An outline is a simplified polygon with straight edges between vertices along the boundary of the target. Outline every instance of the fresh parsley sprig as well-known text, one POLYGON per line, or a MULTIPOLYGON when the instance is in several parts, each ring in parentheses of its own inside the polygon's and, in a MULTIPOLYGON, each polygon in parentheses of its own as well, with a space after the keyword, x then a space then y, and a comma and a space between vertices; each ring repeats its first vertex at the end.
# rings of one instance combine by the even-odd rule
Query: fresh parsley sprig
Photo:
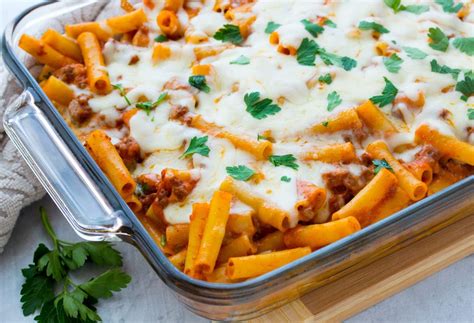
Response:
POLYGON ((403 49, 407 54, 407 56, 411 58, 416 60, 420 60, 425 58, 429 55, 416 48, 412 47, 402 47, 403 49))
POLYGON ((52 240, 54 246, 52 250, 41 243, 35 251, 32 264, 22 270, 25 281, 21 289, 21 298, 23 313, 26 316, 33 314, 40 309, 40 313, 34 319, 39 322, 94 322, 102 320, 94 306, 100 298, 108 298, 112 296, 112 292, 117 292, 126 287, 132 278, 117 267, 122 265, 122 258, 119 252, 112 248, 111 244, 107 242, 87 242, 71 243, 59 239, 50 224, 45 210, 40 208, 41 219, 46 232, 52 240), (79 284, 73 281, 69 275, 70 271, 83 267, 88 260, 98 265, 115 267, 84 283, 79 284), (57 294, 56 285, 62 283, 62 287, 57 294))
POLYGON ((345 56, 339 56, 335 54, 331 53, 328 53, 325 49, 321 48, 320 47, 317 51, 317 52, 325 64, 331 66, 329 65, 334 65, 342 68, 346 71, 350 71, 351 70, 357 66, 357 61, 349 57, 345 56))
POLYGON ((379 104, 379 107, 383 107, 387 105, 392 103, 398 93, 398 90, 388 78, 384 77, 385 85, 381 95, 374 96, 369 99, 375 104, 379 104))
POLYGON ((364 30, 372 30, 380 34, 389 33, 390 31, 382 25, 375 22, 361 21, 358 26, 359 29, 364 30))
POLYGON ((462 2, 455 5, 453 0, 435 0, 436 3, 442 6, 443 11, 449 13, 457 13, 463 6, 462 2))
POLYGON ((454 78, 452 79, 457 80, 459 75, 461 72, 461 70, 460 69, 450 68, 449 66, 445 65, 441 65, 436 61, 438 60, 432 59, 430 63, 431 67, 431 71, 435 73, 444 74, 449 74, 454 78))
POLYGON ((394 11, 394 13, 397 13, 401 11, 406 11, 418 15, 424 12, 430 11, 429 10, 429 6, 425 5, 408 5, 406 6, 401 3, 401 0, 384 0, 384 3, 394 11))
POLYGON ((306 19, 301 20, 301 22, 304 26, 306 31, 307 31, 314 37, 316 37, 324 31, 324 29, 322 26, 315 24, 310 21, 306 19))
POLYGON ((270 34, 280 27, 282 25, 271 21, 269 22, 268 22, 264 31, 265 33, 270 34))
POLYGON ((473 108, 469 108, 467 112, 468 119, 470 120, 474 120, 474 110, 473 108))
POLYGON ((314 66, 316 57, 317 51, 319 47, 314 40, 311 40, 305 37, 297 50, 297 61, 300 65, 309 66, 314 66))
POLYGON ((433 49, 438 51, 445 52, 449 46, 449 39, 439 27, 435 27, 437 28, 429 28, 428 32, 429 30, 428 36, 430 40, 429 46, 433 49))
POLYGON ((154 41, 159 43, 166 42, 169 40, 166 35, 162 34, 163 35, 158 35, 158 36, 154 38, 154 41))
POLYGON ((327 97, 328 103, 327 107, 327 111, 331 112, 332 111, 343 102, 339 94, 335 91, 334 91, 330 93, 329 93, 327 97))
POLYGON ((252 115, 255 118, 260 120, 266 118, 271 115, 274 115, 282 109, 276 104, 272 103, 272 99, 266 98, 260 100, 260 92, 251 92, 244 95, 244 101, 246 105, 246 111, 252 115))
POLYGON ((167 99, 167 92, 165 92, 161 94, 160 95, 156 101, 152 102, 150 101, 140 102, 136 104, 136 107, 145 111, 148 117, 153 109, 154 109, 167 99))
POLYGON ((221 28, 214 34, 214 38, 223 42, 229 42, 233 44, 238 45, 242 43, 244 39, 243 38, 241 34, 239 26, 231 24, 226 24, 221 28))
POLYGON ((383 62, 387 70, 391 73, 398 73, 401 68, 403 61, 395 52, 394 54, 393 54, 389 57, 385 57, 383 58, 383 62))
POLYGON ((474 95, 474 76, 465 74, 464 76, 464 80, 459 81, 456 85, 455 90, 461 93, 462 93, 461 99, 464 101, 467 101, 469 97, 474 95))
POLYGON ((194 76, 190 76, 188 80, 189 84, 194 87, 201 91, 206 92, 204 93, 209 93, 211 89, 210 88, 207 84, 206 81, 206 79, 204 75, 192 75, 194 76))
POLYGON ((474 56, 474 37, 471 37, 467 38, 455 38, 452 45, 460 51, 470 56, 474 56))
POLYGON ((291 154, 288 154, 284 155, 272 155, 269 157, 269 161, 276 167, 281 166, 285 166, 291 168, 295 170, 298 170, 299 166, 296 162, 298 160, 291 154))
POLYGON ((392 172, 393 172, 393 170, 389 163, 384 159, 380 160, 376 159, 375 158, 372 162, 374 166, 376 166, 374 170, 374 174, 377 174, 384 168, 392 172))
POLYGON ((246 166, 242 165, 237 165, 239 166, 232 166, 226 167, 226 171, 228 175, 237 180, 244 181, 248 181, 254 174, 255 176, 255 171, 246 166))
POLYGON ((112 87, 117 90, 118 90, 121 96, 124 97, 125 100, 128 105, 130 105, 132 104, 130 100, 128 98, 126 94, 126 92, 122 85, 123 84, 113 84, 112 87))
POLYGON ((243 55, 240 55, 239 57, 234 60, 230 62, 230 64, 239 65, 246 65, 250 64, 250 59, 247 57, 243 55))
POLYGON ((330 73, 328 73, 324 75, 321 75, 318 79, 319 82, 323 83, 328 84, 328 85, 332 83, 332 77, 330 73))
POLYGON ((190 156, 191 156, 196 153, 206 157, 210 156, 209 155, 210 149, 206 144, 208 140, 208 136, 205 136, 201 137, 193 137, 190 142, 188 147, 185 151, 181 156, 180 158, 184 158, 190 156))

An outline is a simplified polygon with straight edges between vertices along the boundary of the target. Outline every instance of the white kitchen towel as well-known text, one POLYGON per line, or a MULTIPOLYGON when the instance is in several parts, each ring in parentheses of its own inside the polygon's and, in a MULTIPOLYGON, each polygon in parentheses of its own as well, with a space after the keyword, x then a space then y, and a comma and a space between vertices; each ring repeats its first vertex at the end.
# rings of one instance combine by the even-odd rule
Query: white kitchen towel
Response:
MULTIPOLYGON (((44 196, 45 192, 43 188, 12 143, 4 133, 3 123, 0 122, 0 254, 8 241, 21 209, 44 196)), ((35 36, 39 36, 46 29, 50 27, 61 30, 65 23, 73 23, 85 21, 91 21, 102 18, 101 12, 108 16, 119 12, 119 0, 112 0, 108 5, 106 1, 100 0, 94 5, 73 13, 64 15, 59 18, 48 19, 46 24, 27 32, 35 36)), ((14 79, 8 72, 0 58, 0 120, 3 120, 3 115, 7 106, 23 91, 16 83, 14 79)), ((77 0, 63 1, 63 4, 55 4, 55 8, 61 6, 65 7, 78 4, 77 0)), ((26 54, 23 58, 28 67, 33 67, 34 63, 26 54)))

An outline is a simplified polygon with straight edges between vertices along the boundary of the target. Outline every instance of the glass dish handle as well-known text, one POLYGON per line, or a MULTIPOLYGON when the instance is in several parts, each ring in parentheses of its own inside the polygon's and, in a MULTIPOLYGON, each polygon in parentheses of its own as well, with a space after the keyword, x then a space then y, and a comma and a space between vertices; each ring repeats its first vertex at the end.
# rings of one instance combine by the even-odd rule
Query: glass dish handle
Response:
POLYGON ((94 184, 90 176, 55 130, 39 107, 35 104, 32 90, 25 90, 7 109, 4 116, 5 130, 28 164, 73 228, 83 238, 89 240, 116 240, 125 238, 128 234, 128 222, 122 210, 115 210, 106 199, 98 186, 94 184))

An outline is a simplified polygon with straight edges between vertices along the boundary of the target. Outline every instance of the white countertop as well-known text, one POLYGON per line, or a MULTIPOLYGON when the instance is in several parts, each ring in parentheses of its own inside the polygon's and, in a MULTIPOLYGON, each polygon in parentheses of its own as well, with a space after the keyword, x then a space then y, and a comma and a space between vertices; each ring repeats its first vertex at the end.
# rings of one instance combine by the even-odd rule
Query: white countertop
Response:
MULTIPOLYGON (((404 291, 372 307, 348 320, 348 322, 474 322, 474 255, 466 258, 404 291)), ((138 251, 130 245, 121 243, 117 245, 124 257, 125 269, 131 275, 133 280, 129 287, 109 300, 101 301, 99 305, 99 313, 106 322, 196 322, 205 321, 186 310, 159 279, 138 251)), ((33 317, 24 318, 21 311, 19 292, 23 281, 20 270, 31 262, 33 253, 39 242, 50 242, 43 230, 39 218, 38 208, 41 204, 47 208, 53 226, 61 238, 68 240, 78 240, 78 238, 49 198, 44 199, 23 210, 9 243, 0 257, 0 322, 31 322, 33 317)), ((6 23, 22 10, 39 0, 0 0, 0 31, 6 23)))

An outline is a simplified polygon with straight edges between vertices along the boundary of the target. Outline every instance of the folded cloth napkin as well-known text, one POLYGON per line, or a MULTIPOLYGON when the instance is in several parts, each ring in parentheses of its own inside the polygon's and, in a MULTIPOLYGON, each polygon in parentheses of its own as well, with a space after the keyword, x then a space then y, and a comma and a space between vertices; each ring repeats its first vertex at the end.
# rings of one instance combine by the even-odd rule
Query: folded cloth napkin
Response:
MULTIPOLYGON (((45 195, 45 191, 35 176, 25 162, 13 144, 5 134, 2 121, 0 123, 0 254, 2 251, 10 236, 19 214, 22 208, 38 200, 45 195)), ((102 19, 102 13, 108 16, 121 12, 116 0, 110 2, 99 0, 96 4, 80 10, 80 12, 75 11, 74 14, 65 14, 58 18, 49 19, 45 25, 31 31, 32 36, 38 36, 49 27, 60 30, 67 23, 75 23, 85 21, 92 21, 98 19, 102 19)), ((3 115, 6 108, 22 91, 22 90, 9 73, 0 58, 0 121, 3 120, 3 115)), ((77 0, 63 0, 63 4, 55 4, 56 7, 62 6, 67 8, 70 4, 77 4, 77 0)), ((31 58, 26 55, 21 59, 25 59, 25 63, 33 69, 34 63, 31 58)), ((137 1, 130 1, 134 3, 137 1)))

